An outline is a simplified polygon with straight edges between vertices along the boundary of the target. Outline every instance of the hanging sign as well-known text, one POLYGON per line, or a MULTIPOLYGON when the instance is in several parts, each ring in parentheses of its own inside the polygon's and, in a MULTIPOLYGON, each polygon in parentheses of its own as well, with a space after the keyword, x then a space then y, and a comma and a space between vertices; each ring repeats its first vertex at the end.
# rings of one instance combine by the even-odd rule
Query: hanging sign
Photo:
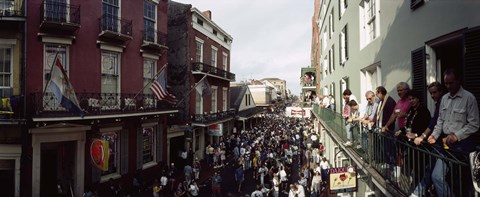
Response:
POLYGON ((209 126, 208 127, 208 131, 209 135, 214 136, 223 136, 223 124, 214 124, 209 126))
POLYGON ((109 159, 109 145, 108 141, 99 139, 93 139, 91 144, 90 147, 90 152, 92 164, 97 168, 104 171, 108 170, 109 163, 108 165, 109 159))
POLYGON ((353 192, 357 191, 357 182, 356 171, 355 167, 340 167, 338 168, 330 168, 329 171, 329 175, 330 193, 336 193, 353 192))

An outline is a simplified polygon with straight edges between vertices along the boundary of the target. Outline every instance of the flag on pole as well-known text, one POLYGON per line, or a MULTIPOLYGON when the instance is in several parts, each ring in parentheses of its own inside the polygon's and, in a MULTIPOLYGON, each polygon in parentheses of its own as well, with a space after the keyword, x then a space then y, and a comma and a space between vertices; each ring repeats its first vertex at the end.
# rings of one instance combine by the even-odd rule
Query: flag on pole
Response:
POLYGON ((166 72, 166 68, 164 68, 159 74, 157 77, 157 79, 151 84, 150 89, 154 94, 158 100, 163 100, 174 105, 177 101, 176 97, 172 94, 169 93, 166 88, 167 80, 166 72))
POLYGON ((197 83, 195 88, 198 93, 202 96, 206 96, 211 95, 212 91, 212 89, 206 77, 206 76, 203 78, 197 83))
POLYGON ((50 82, 48 86, 53 93, 55 97, 60 104, 70 112, 75 113, 79 113, 83 118, 84 112, 80 106, 73 87, 70 82, 61 62, 57 55, 52 66, 50 82))

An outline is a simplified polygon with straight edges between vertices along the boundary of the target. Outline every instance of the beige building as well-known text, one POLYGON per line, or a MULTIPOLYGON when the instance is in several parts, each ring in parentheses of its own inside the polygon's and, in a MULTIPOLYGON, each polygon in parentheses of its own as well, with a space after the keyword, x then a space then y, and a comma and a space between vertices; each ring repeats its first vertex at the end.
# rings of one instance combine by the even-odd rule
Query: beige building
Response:
MULTIPOLYGON (((278 78, 264 78, 259 80, 262 82, 263 82, 267 81, 272 84, 275 88, 276 94, 277 94, 277 98, 282 98, 280 99, 284 100, 287 98, 287 94, 286 81, 278 78)), ((274 97, 273 99, 275 99, 274 97)))

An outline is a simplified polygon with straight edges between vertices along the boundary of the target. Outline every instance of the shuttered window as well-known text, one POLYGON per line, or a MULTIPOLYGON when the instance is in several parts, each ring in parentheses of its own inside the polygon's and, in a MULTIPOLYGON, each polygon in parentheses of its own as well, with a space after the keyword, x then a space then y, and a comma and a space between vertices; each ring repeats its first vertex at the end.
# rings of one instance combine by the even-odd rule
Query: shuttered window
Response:
POLYGON ((480 27, 479 27, 468 30, 465 34, 465 64, 464 77, 464 81, 463 85, 465 89, 471 92, 477 99, 477 106, 480 106, 479 102, 480 102, 480 70, 480 27))
POLYGON ((412 74, 412 89, 421 93, 421 103, 425 106, 427 106, 427 97, 426 70, 425 48, 425 47, 421 47, 411 52, 412 74))

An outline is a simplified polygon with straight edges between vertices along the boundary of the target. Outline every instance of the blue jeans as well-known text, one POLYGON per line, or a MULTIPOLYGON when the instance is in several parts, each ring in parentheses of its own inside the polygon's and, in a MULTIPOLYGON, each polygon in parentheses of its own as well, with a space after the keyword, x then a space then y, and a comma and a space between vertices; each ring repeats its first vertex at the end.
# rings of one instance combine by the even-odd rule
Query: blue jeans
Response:
POLYGON ((352 126, 349 122, 345 127, 346 128, 347 136, 347 140, 350 141, 354 141, 352 140, 353 136, 352 126))
POLYGON ((441 159, 437 159, 435 166, 432 173, 432 180, 435 187, 435 190, 437 194, 437 196, 441 197, 445 197, 445 196, 449 197, 451 196, 451 192, 449 186, 446 182, 445 177, 448 171, 447 164, 441 159))

